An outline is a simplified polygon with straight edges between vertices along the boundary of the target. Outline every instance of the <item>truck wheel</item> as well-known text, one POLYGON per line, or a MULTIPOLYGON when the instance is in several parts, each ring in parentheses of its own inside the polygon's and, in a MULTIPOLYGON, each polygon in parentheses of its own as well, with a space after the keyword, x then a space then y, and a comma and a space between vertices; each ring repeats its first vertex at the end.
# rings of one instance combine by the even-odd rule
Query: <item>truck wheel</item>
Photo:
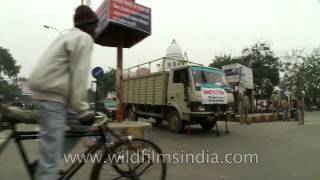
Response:
POLYGON ((176 112, 178 111, 173 110, 169 112, 168 117, 168 125, 170 130, 177 133, 182 133, 184 129, 185 125, 183 121, 180 118, 178 113, 176 112))
POLYGON ((205 130, 209 130, 213 128, 216 124, 216 121, 204 121, 200 123, 201 127, 205 130))
POLYGON ((138 120, 138 116, 137 115, 133 110, 134 109, 130 108, 127 113, 127 119, 130 121, 137 121, 138 120))

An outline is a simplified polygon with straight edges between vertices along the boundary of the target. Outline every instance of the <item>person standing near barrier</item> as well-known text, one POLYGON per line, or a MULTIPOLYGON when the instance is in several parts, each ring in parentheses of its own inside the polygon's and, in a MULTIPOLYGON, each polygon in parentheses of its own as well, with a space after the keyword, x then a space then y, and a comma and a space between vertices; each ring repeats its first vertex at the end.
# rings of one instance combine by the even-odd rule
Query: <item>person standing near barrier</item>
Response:
POLYGON ((59 36, 42 55, 38 64, 31 75, 29 82, 36 108, 39 109, 39 115, 40 119, 39 124, 40 128, 39 155, 38 165, 34 176, 36 180, 56 180, 58 177, 58 163, 62 156, 64 145, 64 133, 66 122, 67 111, 69 108, 78 113, 80 122, 84 124, 92 124, 93 118, 93 113, 88 111, 89 107, 87 100, 87 88, 90 66, 90 59, 93 47, 93 39, 98 21, 97 15, 88 6, 82 5, 76 8, 74 16, 74 28, 68 32, 59 36))
POLYGON ((248 118, 249 105, 250 105, 249 99, 247 95, 246 96, 246 91, 242 91, 244 92, 240 93, 239 99, 239 103, 240 107, 239 106, 240 120, 240 124, 243 125, 243 123, 250 124, 250 120, 248 118))
POLYGON ((276 113, 276 118, 273 119, 277 119, 279 118, 279 114, 280 98, 278 92, 279 91, 275 89, 273 92, 272 97, 271 95, 272 105, 272 114, 274 118, 276 113))
POLYGON ((302 94, 298 96, 297 101, 297 109, 298 113, 299 125, 303 125, 304 123, 304 113, 305 109, 304 96, 303 94, 302 94))
POLYGON ((297 104, 297 99, 292 99, 292 107, 290 111, 291 113, 291 119, 292 117, 294 121, 299 121, 298 115, 297 104))
POLYGON ((289 108, 288 97, 285 96, 283 100, 281 102, 281 107, 283 114, 283 120, 285 121, 289 120, 288 117, 289 108))

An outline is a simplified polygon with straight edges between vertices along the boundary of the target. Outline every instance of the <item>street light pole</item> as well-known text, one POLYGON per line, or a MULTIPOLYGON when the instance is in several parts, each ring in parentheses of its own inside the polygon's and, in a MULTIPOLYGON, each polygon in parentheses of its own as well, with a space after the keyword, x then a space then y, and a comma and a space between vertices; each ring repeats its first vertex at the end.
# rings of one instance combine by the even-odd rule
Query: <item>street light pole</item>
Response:
POLYGON ((48 29, 52 29, 59 33, 59 35, 60 35, 64 32, 70 29, 58 30, 60 29, 56 28, 51 26, 45 25, 43 25, 43 27, 48 29))
POLYGON ((58 32, 60 36, 62 34, 62 33, 63 32, 58 29, 57 28, 46 25, 43 25, 43 27, 48 29, 52 29, 58 32))

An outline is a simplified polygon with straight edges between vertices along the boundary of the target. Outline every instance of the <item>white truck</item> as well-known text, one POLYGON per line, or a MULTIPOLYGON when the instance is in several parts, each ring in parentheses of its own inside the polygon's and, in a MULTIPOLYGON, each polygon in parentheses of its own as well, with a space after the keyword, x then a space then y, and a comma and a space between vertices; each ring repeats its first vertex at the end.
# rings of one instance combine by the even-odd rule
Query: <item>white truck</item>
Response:
POLYGON ((165 58, 163 58, 149 62, 124 70, 124 80, 123 80, 125 115, 128 120, 137 120, 138 117, 147 118, 153 117, 157 123, 162 123, 163 120, 168 121, 168 126, 170 130, 178 133, 183 132, 185 125, 190 124, 200 124, 202 128, 207 130, 213 128, 218 120, 222 120, 228 114, 233 112, 231 106, 233 102, 233 95, 225 76, 224 71, 194 63, 165 58), (161 60, 161 68, 159 63, 157 72, 150 73, 151 68, 143 68, 141 67, 161 60), (171 69, 165 68, 166 61, 172 61, 180 66, 171 69), (135 67, 138 71, 132 71, 135 67), (142 68, 144 72, 140 73, 142 68))

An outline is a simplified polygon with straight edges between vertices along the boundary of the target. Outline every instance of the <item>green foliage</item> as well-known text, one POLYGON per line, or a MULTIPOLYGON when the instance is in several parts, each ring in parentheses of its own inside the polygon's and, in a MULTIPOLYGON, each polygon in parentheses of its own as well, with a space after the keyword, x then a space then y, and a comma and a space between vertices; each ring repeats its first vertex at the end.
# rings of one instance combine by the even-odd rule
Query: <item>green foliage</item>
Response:
POLYGON ((102 88, 103 90, 99 92, 103 92, 103 96, 107 98, 108 92, 113 92, 115 91, 116 81, 116 69, 112 68, 109 68, 109 71, 104 74, 103 78, 101 78, 102 84, 102 88))
POLYGON ((307 105, 316 105, 314 104, 320 105, 320 102, 316 99, 320 97, 320 48, 315 48, 309 53, 303 50, 294 50, 289 54, 285 56, 283 65, 282 66, 282 70, 284 73, 283 79, 281 83, 281 87, 292 92, 296 96, 300 96, 302 91, 305 91, 305 100, 307 105))
POLYGON ((17 64, 16 59, 15 61, 8 49, 3 49, 5 48, 0 47, 0 94, 4 96, 4 101, 10 101, 14 100, 15 97, 21 94, 20 90, 16 85, 12 84, 9 83, 7 79, 6 81, 5 78, 8 78, 13 81, 13 78, 17 76, 20 70, 21 66, 17 64))
POLYGON ((208 65, 211 67, 218 68, 218 69, 222 69, 222 65, 223 66, 230 64, 239 63, 238 60, 239 59, 234 58, 229 54, 223 54, 215 56, 212 63, 208 65))
POLYGON ((21 90, 15 85, 14 84, 10 84, 5 80, 0 80, 0 94, 4 96, 4 100, 5 102, 12 101, 16 98, 15 97, 19 96, 21 94, 21 90))
POLYGON ((88 94, 88 101, 91 102, 95 102, 95 90, 94 92, 91 88, 87 90, 88 94))
POLYGON ((248 48, 244 48, 242 51, 241 56, 237 57, 231 57, 231 55, 224 55, 216 56, 213 61, 209 66, 219 68, 221 69, 222 66, 230 64, 238 63, 246 66, 252 68, 253 76, 255 95, 257 99, 263 99, 270 98, 274 86, 278 85, 280 81, 280 75, 279 73, 280 69, 280 65, 279 58, 275 56, 273 51, 268 43, 260 42, 256 42, 248 48))
POLYGON ((276 57, 273 51, 268 43, 258 42, 254 44, 249 48, 243 49, 241 58, 243 63, 247 66, 252 68, 253 72, 253 81, 255 85, 254 89, 255 93, 257 99, 265 99, 270 98, 274 87, 278 85, 280 81, 280 62, 278 57, 276 57))
POLYGON ((303 86, 304 82, 303 67, 302 65, 306 56, 306 55, 303 50, 293 50, 291 53, 286 55, 283 59, 282 67, 281 70, 284 74, 280 85, 282 89, 283 89, 287 90, 291 92, 295 95, 297 95, 303 90, 304 90, 303 86))
POLYGON ((19 73, 21 66, 16 64, 17 63, 14 59, 10 53, 8 49, 3 49, 5 48, 0 47, 0 76, 5 75, 11 78, 11 77, 15 77, 19 73))

